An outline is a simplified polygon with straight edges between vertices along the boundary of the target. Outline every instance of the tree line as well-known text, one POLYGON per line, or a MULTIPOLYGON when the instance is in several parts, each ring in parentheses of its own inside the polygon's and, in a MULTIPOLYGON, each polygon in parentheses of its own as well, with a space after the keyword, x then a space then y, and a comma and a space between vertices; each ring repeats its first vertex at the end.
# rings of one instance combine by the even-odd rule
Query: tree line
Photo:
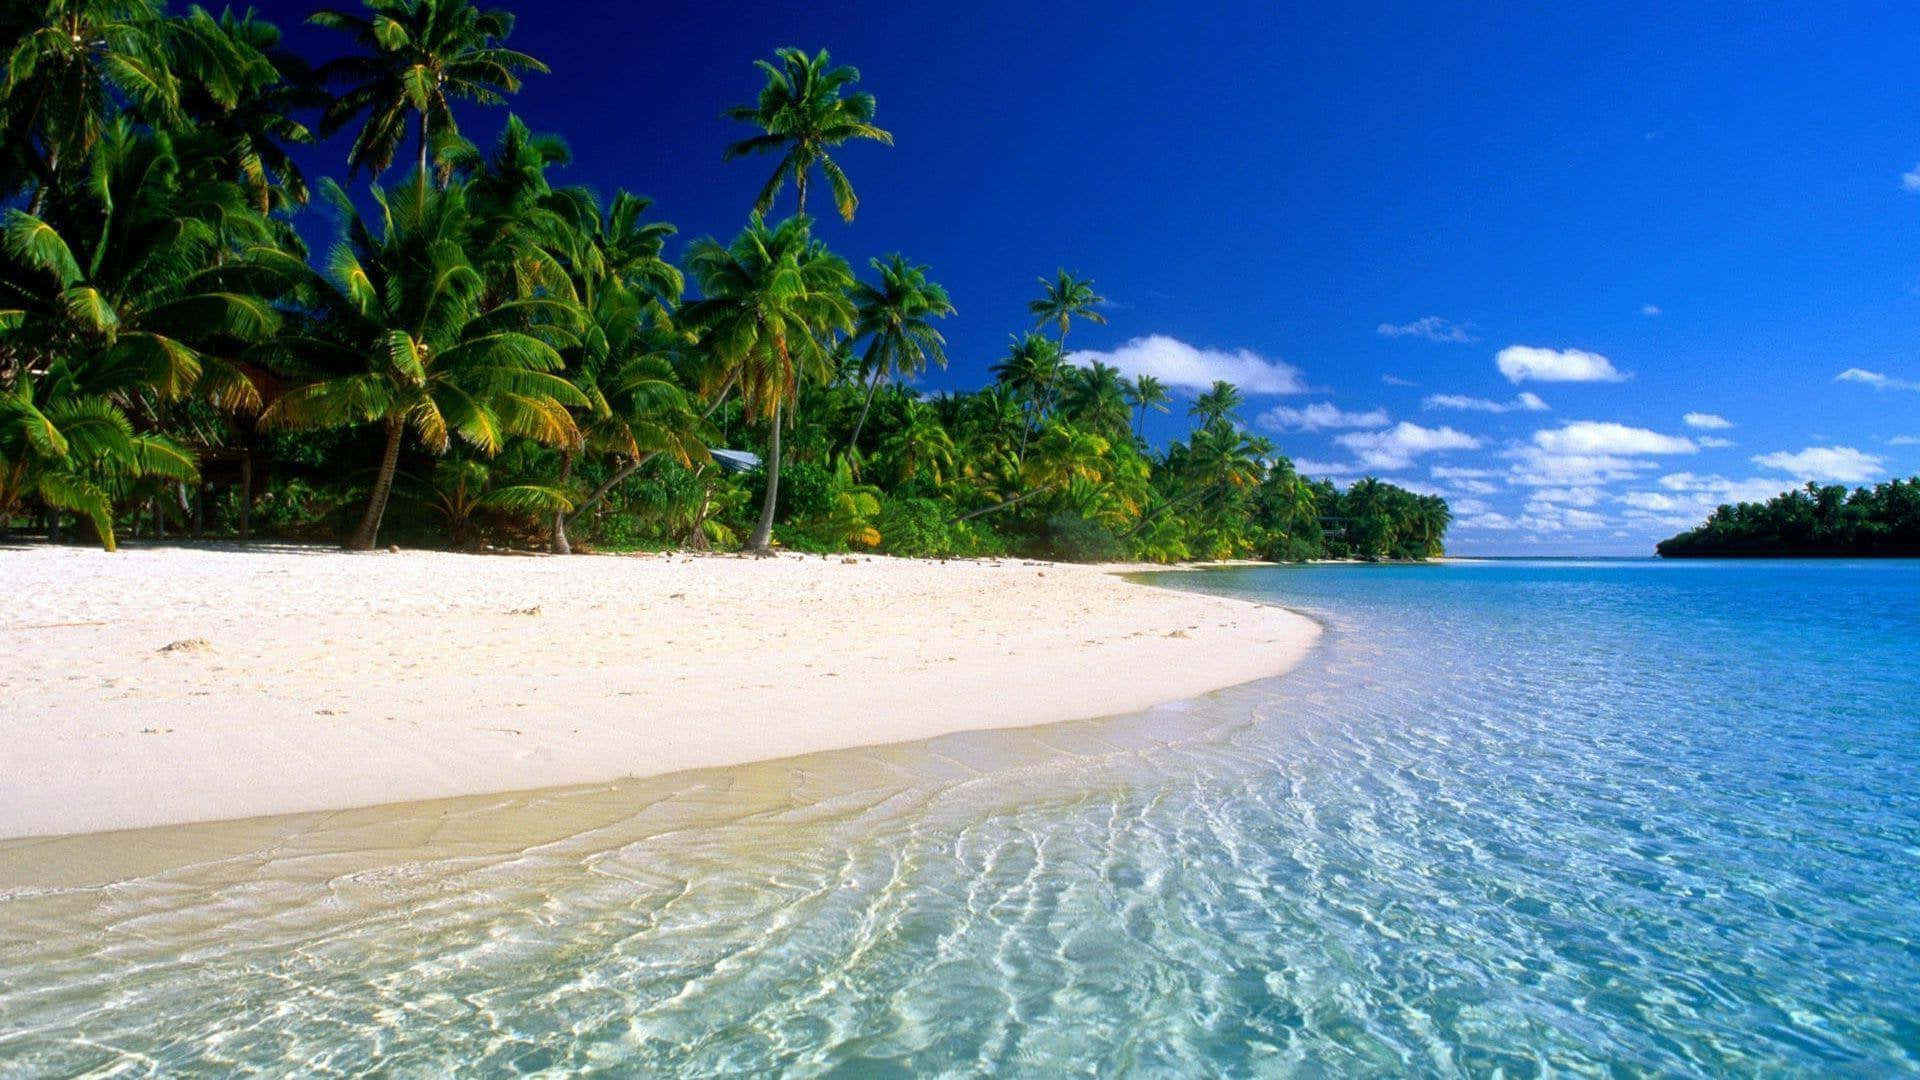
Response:
POLYGON ((0 205, 0 532, 86 533, 111 550, 122 535, 258 531, 370 549, 388 540, 473 546, 861 549, 927 556, 1027 553, 1073 559, 1422 558, 1440 553, 1450 518, 1445 501, 1368 478, 1343 491, 1306 477, 1240 422, 1241 391, 1221 382, 1190 401, 1191 430, 1157 451, 1139 435, 1146 412, 1169 413, 1174 393, 1154 377, 1068 362, 1067 337, 1078 324, 1106 321, 1094 282, 1063 271, 1045 280, 988 385, 971 392, 922 395, 910 382, 948 359, 940 326, 956 309, 928 267, 895 253, 857 270, 815 235, 808 196, 853 222, 859 199, 834 153, 849 142, 892 143, 855 69, 791 47, 758 64, 758 95, 725 112, 749 133, 720 154, 775 163, 735 237, 696 239, 670 259, 676 232, 641 195, 560 183, 568 144, 507 114, 490 146, 466 138, 452 105, 499 106, 546 65, 510 47, 514 16, 461 0, 367 0, 359 10, 319 10, 308 21, 337 33, 341 54, 317 63, 283 49, 279 29, 250 13, 168 12, 159 0, 49 0, 8 5, 0 16, 0 205), (344 180, 303 176, 296 148, 351 131, 344 180), (318 200, 341 221, 332 247, 310 252, 292 222, 318 200))
POLYGON ((1851 490, 1841 485, 1823 486, 1810 482, 1803 488, 1787 491, 1764 503, 1746 502, 1718 507, 1700 527, 1661 541, 1656 550, 1663 557, 1920 557, 1920 476, 1851 490))

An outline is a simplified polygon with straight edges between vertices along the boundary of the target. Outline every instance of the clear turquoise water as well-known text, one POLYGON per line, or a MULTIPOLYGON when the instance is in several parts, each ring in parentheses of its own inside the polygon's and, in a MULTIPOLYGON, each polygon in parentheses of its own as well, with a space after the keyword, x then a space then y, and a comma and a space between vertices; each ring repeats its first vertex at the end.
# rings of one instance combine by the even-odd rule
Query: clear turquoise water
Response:
POLYGON ((105 888, 20 890, 0 897, 0 1071, 23 1074, 268 1072, 438 1074, 454 1069, 624 1073, 1361 1075, 1466 1074, 1885 1075, 1920 1069, 1920 564, 1519 562, 1426 567, 1266 569, 1182 576, 1171 583, 1300 607, 1330 628, 1316 655, 1292 675, 1126 718, 992 734, 512 803, 479 799, 422 811, 401 829, 351 815, 295 822, 184 869, 125 877, 105 888), (531 830, 512 844, 474 840, 507 820, 531 830))

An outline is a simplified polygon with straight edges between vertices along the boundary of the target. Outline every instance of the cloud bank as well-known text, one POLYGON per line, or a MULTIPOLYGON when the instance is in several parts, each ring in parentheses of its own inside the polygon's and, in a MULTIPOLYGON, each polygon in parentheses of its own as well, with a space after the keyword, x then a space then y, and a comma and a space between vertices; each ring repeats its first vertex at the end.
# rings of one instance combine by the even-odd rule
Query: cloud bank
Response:
POLYGON ((1787 473, 1799 479, 1849 484, 1865 483, 1880 475, 1885 459, 1847 446, 1810 447, 1798 452, 1780 452, 1755 456, 1750 460, 1764 467, 1787 473))
POLYGON ((1353 453, 1361 464, 1370 469, 1389 471, 1408 467, 1416 456, 1428 453, 1455 450, 1477 449, 1482 445, 1477 438, 1449 427, 1432 429, 1404 421, 1386 430, 1374 432, 1356 432, 1340 436, 1335 441, 1353 453))
POLYGON ((1384 408, 1361 412, 1346 412, 1329 403, 1315 403, 1299 408, 1279 406, 1260 414, 1256 422, 1258 426, 1277 431, 1317 431, 1352 428, 1378 428, 1389 424, 1389 415, 1384 408))
POLYGON ((1173 387, 1203 391, 1218 379, 1232 383, 1248 394, 1297 394, 1308 390, 1298 370, 1284 362, 1266 359, 1247 349, 1229 351, 1197 347, 1168 336, 1157 334, 1136 338, 1110 351, 1076 350, 1067 356, 1068 363, 1089 368, 1096 360, 1113 367, 1128 377, 1150 375, 1173 387))

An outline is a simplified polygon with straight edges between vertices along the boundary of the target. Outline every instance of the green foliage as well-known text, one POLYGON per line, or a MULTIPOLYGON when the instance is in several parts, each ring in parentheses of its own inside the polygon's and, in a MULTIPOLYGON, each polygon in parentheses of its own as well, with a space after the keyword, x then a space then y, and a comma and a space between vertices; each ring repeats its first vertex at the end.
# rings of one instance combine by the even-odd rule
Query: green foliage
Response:
POLYGON ((1920 557, 1920 477, 1887 481, 1872 488, 1847 489, 1841 485, 1821 486, 1809 482, 1803 489, 1787 491, 1765 503, 1748 502, 1717 507, 1702 526, 1658 543, 1657 552, 1665 557, 1920 557))
MULTIPOLYGON (((1150 376, 1067 363, 1069 332, 1107 317, 1092 281, 1061 270, 1010 324, 1029 319, 982 390, 923 396, 909 382, 948 359, 940 326, 955 308, 931 270, 896 253, 855 270, 821 241, 805 211, 808 185, 824 176, 837 211, 851 220, 858 202, 832 153, 851 140, 891 142, 855 70, 790 47, 761 65, 758 99, 725 114, 758 130, 726 153, 778 158, 744 227, 728 241, 696 239, 678 266, 666 254, 675 230, 627 190, 607 198, 557 179, 573 157, 564 139, 503 115, 488 147, 461 137, 452 103, 498 106, 543 64, 508 47, 513 17, 467 0, 374 0, 313 16, 348 53, 316 67, 283 49, 278 28, 250 13, 169 12, 154 0, 37 0, 0 11, 0 283, 0 529, 22 518, 85 521, 111 549, 117 521, 191 511, 187 493, 212 491, 206 517, 217 531, 236 527, 244 509, 255 532, 373 545, 382 534, 453 546, 770 547, 947 557, 1020 553, 1078 560, 1328 556, 1417 558, 1439 553, 1448 521, 1445 503, 1369 479, 1344 492, 1300 478, 1272 445, 1236 425, 1244 395, 1222 382, 1190 402, 1196 428, 1157 453, 1138 438, 1146 412, 1171 412, 1173 391, 1150 376), (293 225, 311 190, 292 154, 320 134, 353 129, 344 173, 380 175, 413 139, 416 174, 392 190, 313 180, 341 221, 331 248, 310 254, 293 225), (741 476, 721 470, 708 447, 753 450, 766 466, 741 476), (797 186, 796 214, 768 220, 785 183, 797 186)), ((1820 491, 1807 536, 1849 545, 1892 543, 1907 519, 1820 491)))

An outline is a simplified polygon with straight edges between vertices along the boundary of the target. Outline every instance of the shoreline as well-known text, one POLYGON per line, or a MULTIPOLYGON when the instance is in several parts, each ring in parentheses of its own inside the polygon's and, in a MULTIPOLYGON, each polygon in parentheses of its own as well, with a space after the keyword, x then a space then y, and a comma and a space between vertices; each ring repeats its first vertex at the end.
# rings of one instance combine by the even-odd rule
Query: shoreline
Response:
POLYGON ((682 554, 496 560, 443 552, 352 555, 321 548, 131 545, 117 555, 68 547, 0 549, 0 583, 21 599, 1 628, 0 692, 11 704, 0 726, 11 760, 0 785, 0 838, 52 837, 607 783, 988 729, 1025 727, 1132 712, 1290 670, 1320 635, 1314 621, 1286 609, 1127 582, 1118 574, 1191 567, 1088 566, 1017 559, 926 561, 859 555, 762 558, 682 554))

